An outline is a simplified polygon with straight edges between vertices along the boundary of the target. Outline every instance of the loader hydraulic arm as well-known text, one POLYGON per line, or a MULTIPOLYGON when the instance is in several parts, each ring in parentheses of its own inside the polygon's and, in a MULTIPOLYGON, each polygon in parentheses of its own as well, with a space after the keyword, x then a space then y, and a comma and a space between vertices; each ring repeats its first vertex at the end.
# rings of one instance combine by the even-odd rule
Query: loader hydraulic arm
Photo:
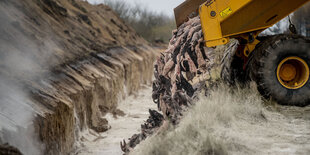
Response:
POLYGON ((308 0, 234 0, 187 0, 175 9, 175 13, 177 26, 180 26, 182 22, 188 18, 188 16, 198 12, 200 16, 204 38, 206 42, 206 46, 211 47, 228 43, 230 38, 241 38, 247 41, 244 50, 244 55, 248 56, 251 51, 254 50, 255 46, 258 42, 256 39, 259 33, 268 28, 287 16, 298 8, 304 5, 308 0))

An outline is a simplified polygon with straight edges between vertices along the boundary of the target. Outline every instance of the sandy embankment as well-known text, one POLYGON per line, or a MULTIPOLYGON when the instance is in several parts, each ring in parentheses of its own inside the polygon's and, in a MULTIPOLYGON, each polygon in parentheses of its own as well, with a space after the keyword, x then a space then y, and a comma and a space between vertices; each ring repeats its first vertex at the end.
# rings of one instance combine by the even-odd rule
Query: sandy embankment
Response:
POLYGON ((91 129, 99 133, 108 130, 109 122, 102 117, 109 113, 117 112, 118 97, 133 93, 139 90, 141 85, 151 83, 153 72, 153 63, 159 49, 153 47, 142 38, 115 13, 106 5, 91 5, 84 1, 66 0, 41 0, 29 1, 11 0, 0 2, 0 18, 2 22, 0 26, 0 67, 0 114, 0 145, 7 143, 17 148, 24 154, 36 155, 41 154, 70 154, 75 151, 80 135, 87 129, 91 129))

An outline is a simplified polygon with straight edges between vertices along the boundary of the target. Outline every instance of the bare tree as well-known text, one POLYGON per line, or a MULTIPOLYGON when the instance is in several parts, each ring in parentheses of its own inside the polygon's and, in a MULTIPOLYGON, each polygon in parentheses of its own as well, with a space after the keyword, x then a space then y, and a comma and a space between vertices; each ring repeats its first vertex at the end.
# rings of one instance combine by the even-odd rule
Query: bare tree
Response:
POLYGON ((171 36, 171 32, 174 28, 175 30, 175 25, 174 18, 167 15, 163 13, 159 13, 152 11, 150 11, 147 7, 139 5, 138 4, 132 5, 127 2, 123 0, 105 0, 104 3, 109 6, 117 13, 118 13, 121 18, 136 30, 136 32, 147 40, 151 42, 161 40, 164 42, 168 42, 171 36))
POLYGON ((293 18, 292 19, 293 24, 295 25, 297 30, 299 34, 307 36, 310 36, 310 3, 307 4, 301 8, 297 10, 294 14, 293 18))

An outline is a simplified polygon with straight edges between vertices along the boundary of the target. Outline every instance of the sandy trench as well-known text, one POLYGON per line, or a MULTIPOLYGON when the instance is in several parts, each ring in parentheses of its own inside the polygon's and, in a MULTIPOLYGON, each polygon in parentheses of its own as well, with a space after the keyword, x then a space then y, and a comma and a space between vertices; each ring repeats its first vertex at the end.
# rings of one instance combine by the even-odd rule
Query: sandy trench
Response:
POLYGON ((88 130, 81 138, 81 148, 77 152, 78 155, 119 155, 123 154, 123 153, 120 147, 120 141, 126 138, 126 140, 134 134, 139 133, 141 128, 140 127, 143 122, 147 119, 149 115, 148 110, 151 109, 157 109, 157 105, 153 103, 151 95, 152 93, 152 88, 149 86, 145 86, 136 94, 129 96, 119 104, 118 108, 123 111, 126 115, 123 117, 114 118, 111 114, 106 115, 105 117, 109 122, 111 129, 106 132, 99 134, 88 130))

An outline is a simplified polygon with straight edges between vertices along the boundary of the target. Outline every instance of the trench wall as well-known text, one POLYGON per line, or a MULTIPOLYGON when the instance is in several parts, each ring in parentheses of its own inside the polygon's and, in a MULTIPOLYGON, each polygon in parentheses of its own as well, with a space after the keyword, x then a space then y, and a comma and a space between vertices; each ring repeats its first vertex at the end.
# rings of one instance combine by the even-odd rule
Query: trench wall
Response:
POLYGON ((151 84, 153 69, 153 63, 160 50, 152 46, 140 36, 108 7, 104 5, 91 5, 82 0, 2 0, 0 4, 0 85, 0 113, 5 115, 6 123, 0 115, 0 143, 7 143, 18 148, 25 154, 68 154, 75 150, 75 142, 79 141, 80 132, 90 129, 99 132, 106 132, 109 128, 108 121, 102 117, 108 113, 117 114, 117 105, 118 101, 139 90, 142 84, 151 84))

